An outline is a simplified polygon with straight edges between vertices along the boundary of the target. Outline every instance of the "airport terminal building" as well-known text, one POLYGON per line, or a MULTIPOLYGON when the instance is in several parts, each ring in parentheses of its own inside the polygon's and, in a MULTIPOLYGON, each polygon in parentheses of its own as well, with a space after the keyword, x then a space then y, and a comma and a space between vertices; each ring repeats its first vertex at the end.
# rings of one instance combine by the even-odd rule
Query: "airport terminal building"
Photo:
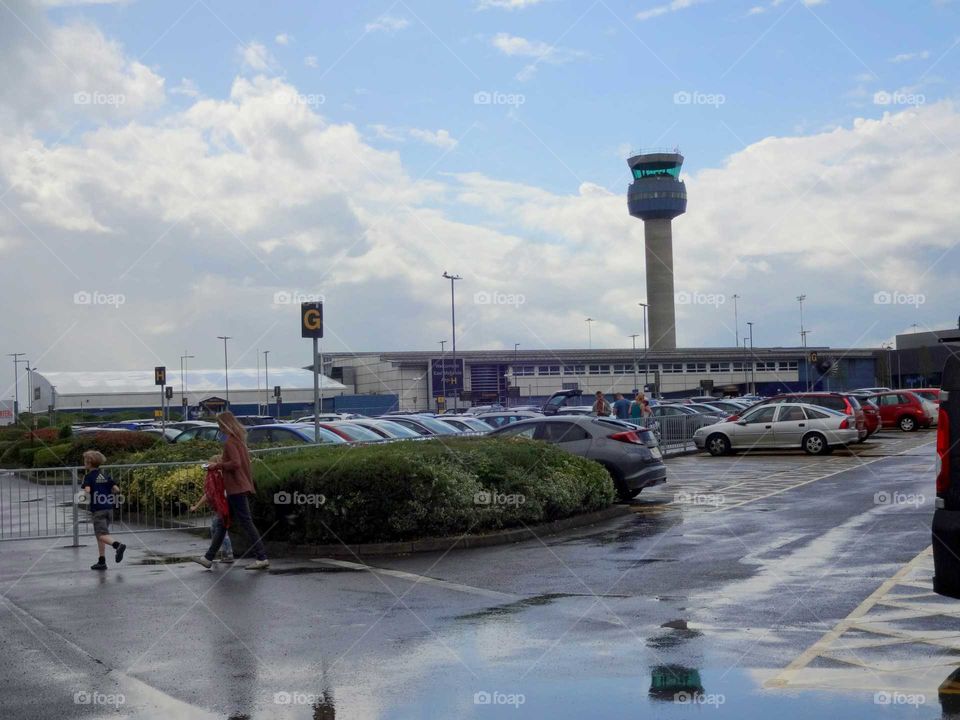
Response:
POLYGON ((732 348, 703 348, 648 352, 633 349, 501 350, 458 352, 455 361, 451 352, 370 352, 333 354, 324 357, 324 373, 345 386, 345 392, 359 395, 385 393, 398 395, 402 409, 423 410, 495 403, 514 405, 540 404, 553 392, 563 389, 580 389, 587 396, 597 391, 630 393, 639 387, 664 397, 684 397, 708 392, 741 395, 751 390, 763 394, 807 389, 837 390, 876 385, 886 381, 888 370, 881 351, 868 349, 796 348, 782 347, 747 350, 732 348))

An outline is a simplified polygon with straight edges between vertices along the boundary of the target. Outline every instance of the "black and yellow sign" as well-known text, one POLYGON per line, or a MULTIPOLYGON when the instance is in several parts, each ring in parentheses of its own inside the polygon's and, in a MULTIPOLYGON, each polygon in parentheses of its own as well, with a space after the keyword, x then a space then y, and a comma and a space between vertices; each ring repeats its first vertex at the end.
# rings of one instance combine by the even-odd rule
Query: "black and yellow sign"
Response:
POLYGON ((166 385, 166 370, 165 366, 155 366, 155 385, 162 386, 166 385))
POLYGON ((323 338, 323 304, 319 302, 306 302, 301 304, 301 338, 323 338))
POLYGON ((816 363, 818 360, 818 354, 815 352, 811 352, 809 355, 809 362, 812 363, 816 363))

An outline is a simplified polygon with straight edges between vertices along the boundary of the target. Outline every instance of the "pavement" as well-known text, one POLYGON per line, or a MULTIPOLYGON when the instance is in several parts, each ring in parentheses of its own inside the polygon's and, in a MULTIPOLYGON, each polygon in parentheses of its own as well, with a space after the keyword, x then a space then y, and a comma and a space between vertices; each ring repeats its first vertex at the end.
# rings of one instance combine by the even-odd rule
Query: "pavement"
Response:
POLYGON ((854 449, 823 457, 765 452, 716 458, 696 454, 669 459, 669 483, 645 490, 623 518, 513 545, 369 560, 320 558, 272 561, 270 572, 245 572, 241 563, 208 571, 185 559, 203 551, 204 539, 172 531, 126 532, 127 558, 104 573, 94 573, 95 543, 86 535, 75 549, 67 538, 0 541, 0 693, 3 718, 522 718, 643 717, 780 718, 959 718, 949 680, 960 663, 959 605, 929 592, 934 433, 888 433, 854 449))

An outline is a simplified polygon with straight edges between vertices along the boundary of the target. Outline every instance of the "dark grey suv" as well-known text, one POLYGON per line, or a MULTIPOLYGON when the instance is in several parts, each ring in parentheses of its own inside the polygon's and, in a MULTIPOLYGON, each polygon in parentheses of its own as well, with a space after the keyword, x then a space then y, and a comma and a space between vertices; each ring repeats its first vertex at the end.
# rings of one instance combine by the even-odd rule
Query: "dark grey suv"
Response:
POLYGON ((651 431, 614 419, 583 416, 562 415, 521 420, 492 431, 487 437, 522 437, 554 443, 560 448, 573 454, 593 460, 604 466, 611 475, 620 498, 626 500, 635 497, 643 488, 666 482, 666 470, 656 438, 651 431))

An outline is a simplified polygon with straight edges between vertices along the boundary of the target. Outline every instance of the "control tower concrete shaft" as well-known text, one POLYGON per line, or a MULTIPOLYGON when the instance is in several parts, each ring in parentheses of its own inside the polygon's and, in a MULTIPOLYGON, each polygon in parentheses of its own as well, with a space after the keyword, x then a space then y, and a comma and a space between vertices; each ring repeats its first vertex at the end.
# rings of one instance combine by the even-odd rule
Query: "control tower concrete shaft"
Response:
POLYGON ((650 350, 668 350, 676 348, 674 277, 672 245, 672 220, 686 211, 687 198, 685 184, 679 178, 684 157, 678 152, 652 152, 635 155, 627 159, 634 179, 628 190, 628 206, 630 214, 644 221, 645 241, 647 301, 649 309, 650 350))

